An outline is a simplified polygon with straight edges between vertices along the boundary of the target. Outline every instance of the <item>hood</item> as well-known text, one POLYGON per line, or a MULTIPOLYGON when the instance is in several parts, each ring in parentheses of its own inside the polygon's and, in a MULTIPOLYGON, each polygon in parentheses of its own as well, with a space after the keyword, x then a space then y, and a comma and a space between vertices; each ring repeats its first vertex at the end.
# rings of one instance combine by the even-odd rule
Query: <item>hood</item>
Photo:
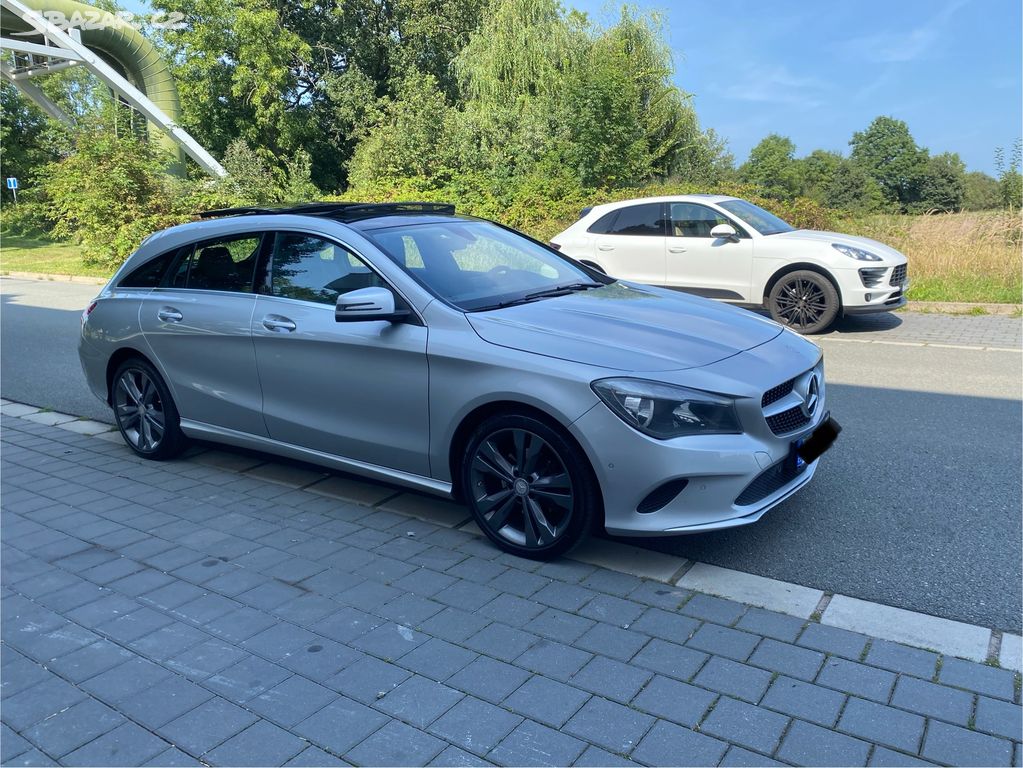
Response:
POLYGON ((663 371, 705 366, 767 342, 782 332, 779 325, 747 311, 669 290, 619 282, 604 287, 497 310, 466 314, 467 319, 481 338, 492 344, 593 366, 625 371, 663 371))
POLYGON ((904 259, 905 257, 898 251, 878 241, 868 238, 833 232, 803 229, 767 236, 772 240, 794 240, 811 241, 825 243, 829 245, 833 243, 861 248, 882 257, 904 259))

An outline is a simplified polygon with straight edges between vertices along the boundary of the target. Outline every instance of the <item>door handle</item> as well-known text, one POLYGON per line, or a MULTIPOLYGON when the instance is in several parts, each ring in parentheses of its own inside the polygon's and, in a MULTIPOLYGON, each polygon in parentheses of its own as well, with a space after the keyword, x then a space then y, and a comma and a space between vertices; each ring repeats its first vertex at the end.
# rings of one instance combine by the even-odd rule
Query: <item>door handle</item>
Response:
POLYGON ((277 315, 267 315, 261 321, 263 326, 268 330, 278 332, 292 332, 296 330, 296 324, 288 318, 277 315))
POLYGON ((613 251, 615 248, 615 246, 608 244, 600 244, 597 246, 599 251, 613 251))
POLYGON ((178 310, 172 307, 162 307, 157 313, 157 317, 162 321, 176 323, 182 321, 183 317, 182 313, 178 310))
POLYGON ((668 249, 670 253, 682 253, 686 252, 687 248, 680 246, 673 246, 668 249))

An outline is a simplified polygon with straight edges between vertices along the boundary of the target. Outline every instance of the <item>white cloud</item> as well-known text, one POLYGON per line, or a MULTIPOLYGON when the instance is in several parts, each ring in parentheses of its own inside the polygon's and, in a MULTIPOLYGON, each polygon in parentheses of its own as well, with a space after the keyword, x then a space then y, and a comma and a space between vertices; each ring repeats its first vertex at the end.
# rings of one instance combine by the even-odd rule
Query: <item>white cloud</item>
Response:
POLYGON ((952 0, 922 25, 905 31, 888 31, 855 38, 845 42, 842 47, 854 57, 878 63, 895 63, 915 60, 926 54, 937 42, 949 18, 969 0, 952 0))
POLYGON ((746 79, 732 83, 720 89, 715 89, 718 95, 729 99, 752 102, 765 102, 810 108, 822 105, 822 97, 828 89, 828 84, 815 77, 795 74, 782 65, 766 71, 751 71, 746 79))

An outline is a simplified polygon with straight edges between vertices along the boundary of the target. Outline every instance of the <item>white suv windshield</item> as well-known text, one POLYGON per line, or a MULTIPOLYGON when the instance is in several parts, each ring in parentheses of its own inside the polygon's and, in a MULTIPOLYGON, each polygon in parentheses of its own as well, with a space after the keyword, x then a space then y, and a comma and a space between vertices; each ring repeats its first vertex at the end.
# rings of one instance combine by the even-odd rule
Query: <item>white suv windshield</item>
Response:
POLYGON ((449 221, 397 226, 365 232, 389 257, 434 294, 465 311, 476 311, 543 298, 599 285, 590 274, 552 251, 517 234, 488 222, 454 219, 449 221))
POLYGON ((761 208, 745 200, 735 199, 717 203, 720 207, 736 216, 762 235, 770 235, 793 231, 793 227, 780 218, 761 208))

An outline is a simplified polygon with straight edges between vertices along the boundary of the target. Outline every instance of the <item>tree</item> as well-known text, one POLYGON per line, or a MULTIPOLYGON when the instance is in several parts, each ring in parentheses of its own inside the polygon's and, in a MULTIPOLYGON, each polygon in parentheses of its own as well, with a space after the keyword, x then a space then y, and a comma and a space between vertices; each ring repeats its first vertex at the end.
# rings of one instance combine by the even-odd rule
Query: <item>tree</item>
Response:
POLYGON ((432 75, 409 75, 398 87, 397 98, 384 104, 379 124, 358 145, 351 163, 351 181, 354 186, 369 186, 378 181, 415 177, 431 179, 445 174, 450 165, 448 161, 452 147, 447 135, 453 128, 448 106, 436 80, 432 75))
POLYGON ((837 167, 825 194, 825 204, 830 207, 855 213, 871 213, 880 210, 884 203, 884 196, 880 187, 861 165, 844 158, 842 163, 837 167))
POLYGON ((921 212, 941 211, 946 212, 959 210, 962 206, 965 193, 965 165, 957 153, 942 153, 928 159, 920 180, 919 200, 909 209, 921 212))
POLYGON ((995 209, 1002 206, 1001 190, 997 179, 983 172, 970 172, 965 174, 964 181, 964 188, 963 209, 969 211, 979 211, 995 209))
POLYGON ((1023 176, 1020 171, 1023 160, 1023 141, 1016 139, 1008 164, 1005 160, 1003 148, 997 148, 995 154, 995 161, 1002 204, 1005 208, 1018 209, 1023 205, 1023 176))
MULTIPOLYGON (((373 124, 361 134, 350 165, 350 180, 357 190, 371 192, 374 183, 410 180, 415 189, 432 190, 468 183, 510 206, 518 194, 536 195, 539 180, 557 180, 570 193, 584 187, 616 187, 640 184, 654 177, 711 178, 732 165, 721 141, 712 133, 701 133, 688 96, 672 83, 672 59, 654 18, 637 16, 626 10, 614 25, 605 29, 594 26, 580 13, 565 14, 557 0, 492 0, 491 12, 454 60, 458 77, 456 98, 450 97, 437 77, 415 72, 392 84, 390 93, 367 107, 364 99, 343 100, 335 109, 352 126, 369 118, 373 124)), ((368 88, 367 80, 353 84, 364 94, 368 88)))
POLYGON ((14 85, 5 80, 0 82, 0 112, 3 118, 0 122, 0 177, 18 177, 23 183, 31 179, 37 169, 44 163, 54 159, 53 149, 46 143, 46 132, 48 121, 44 113, 28 100, 21 97, 14 85))
POLYGON ((797 164, 794 158, 795 146, 791 139, 775 134, 771 134, 762 140, 751 150, 749 158, 739 171, 740 178, 745 182, 755 185, 762 194, 768 197, 786 199, 797 195, 799 181, 797 164))
POLYGON ((154 0, 154 10, 180 12, 188 23, 183 29, 158 31, 160 41, 172 63, 181 96, 184 127, 215 155, 222 156, 235 139, 243 139, 278 171, 286 171, 281 156, 293 157, 300 149, 310 152, 312 177, 319 187, 336 189, 345 185, 348 163, 357 142, 378 115, 349 109, 355 99, 371 106, 377 99, 393 96, 393 89, 406 76, 420 72, 433 75, 447 95, 454 96, 456 85, 451 62, 480 21, 488 0, 358 0, 282 3, 271 0, 154 0), (369 119, 354 125, 346 120, 354 116, 369 119), (345 119, 337 120, 339 103, 345 119))
POLYGON ((850 142, 852 161, 862 167, 879 185, 886 201, 905 211, 919 200, 921 179, 924 173, 928 157, 927 151, 919 148, 911 135, 905 122, 891 117, 882 116, 875 119, 866 130, 854 133, 850 142))
POLYGON ((825 150, 818 149, 813 151, 808 156, 797 161, 797 173, 799 185, 799 194, 821 203, 826 203, 828 191, 840 167, 846 161, 839 153, 825 150))

